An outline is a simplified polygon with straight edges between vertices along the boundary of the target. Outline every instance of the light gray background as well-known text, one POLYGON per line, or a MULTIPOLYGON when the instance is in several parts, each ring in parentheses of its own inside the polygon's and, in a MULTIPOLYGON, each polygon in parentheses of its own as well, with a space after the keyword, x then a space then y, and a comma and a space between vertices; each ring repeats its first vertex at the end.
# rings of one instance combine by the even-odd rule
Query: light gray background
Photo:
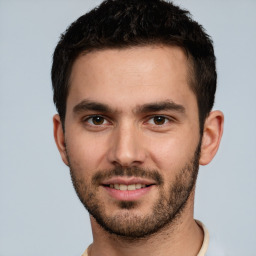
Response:
MULTIPOLYGON (((65 256, 80 255, 92 240, 88 215, 77 198, 73 190, 67 167, 62 163, 54 143, 52 132, 52 117, 55 111, 52 101, 50 74, 52 53, 60 35, 70 23, 100 2, 89 0, 42 1, 0 0, 0 256, 53 256, 60 255, 65 256)), ((195 211, 195 217, 203 221, 212 233, 216 234, 230 256, 241 255, 247 256, 256 255, 255 247, 256 241, 255 229, 256 225, 256 89, 255 81, 256 69, 256 0, 220 0, 216 1, 202 0, 176 0, 175 2, 190 10, 196 20, 202 23, 214 41, 217 59, 218 77, 218 88, 215 109, 222 109, 225 115, 225 132, 219 152, 211 164, 206 167, 201 167, 197 188, 195 211)))

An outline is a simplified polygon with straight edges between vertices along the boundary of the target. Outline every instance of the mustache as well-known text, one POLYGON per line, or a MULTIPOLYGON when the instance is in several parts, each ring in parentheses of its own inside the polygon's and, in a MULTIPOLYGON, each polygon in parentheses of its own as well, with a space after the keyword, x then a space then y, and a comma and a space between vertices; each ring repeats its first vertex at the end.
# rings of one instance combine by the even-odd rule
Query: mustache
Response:
POLYGON ((163 183, 163 178, 159 173, 157 170, 153 170, 136 167, 120 167, 122 166, 107 170, 100 170, 95 173, 92 178, 92 184, 96 185, 102 183, 103 180, 118 176, 137 177, 150 179, 154 180, 157 185, 162 185, 163 183))

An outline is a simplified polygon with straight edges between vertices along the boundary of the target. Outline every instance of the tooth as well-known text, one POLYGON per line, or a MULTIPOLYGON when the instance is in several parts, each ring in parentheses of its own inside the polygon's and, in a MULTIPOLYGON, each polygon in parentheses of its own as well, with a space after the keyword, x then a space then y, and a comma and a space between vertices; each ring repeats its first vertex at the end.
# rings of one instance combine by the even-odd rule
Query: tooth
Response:
POLYGON ((119 184, 114 184, 114 188, 119 190, 120 188, 119 184))
POLYGON ((135 184, 130 184, 132 185, 128 185, 128 190, 135 190, 135 184))
POLYGON ((109 184, 110 188, 115 188, 115 189, 124 191, 127 190, 134 190, 144 188, 147 186, 144 184, 132 184, 128 185, 122 184, 110 184, 110 186, 109 184))
POLYGON ((136 184, 135 187, 137 189, 141 189, 142 184, 141 186, 141 184, 136 184))
POLYGON ((124 190, 122 191, 127 190, 127 185, 121 184, 120 185, 120 190, 124 190))

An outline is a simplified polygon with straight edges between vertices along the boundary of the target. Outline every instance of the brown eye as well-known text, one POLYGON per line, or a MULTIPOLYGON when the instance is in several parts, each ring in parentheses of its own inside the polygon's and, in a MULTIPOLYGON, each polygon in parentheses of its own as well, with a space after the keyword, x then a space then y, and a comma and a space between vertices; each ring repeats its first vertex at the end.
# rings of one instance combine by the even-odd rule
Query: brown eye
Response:
POLYGON ((105 120, 102 116, 94 116, 90 118, 86 121, 89 123, 93 125, 100 125, 104 124, 105 120))
POLYGON ((154 124, 158 125, 162 125, 165 124, 166 120, 166 118, 162 116, 155 116, 153 119, 154 124))

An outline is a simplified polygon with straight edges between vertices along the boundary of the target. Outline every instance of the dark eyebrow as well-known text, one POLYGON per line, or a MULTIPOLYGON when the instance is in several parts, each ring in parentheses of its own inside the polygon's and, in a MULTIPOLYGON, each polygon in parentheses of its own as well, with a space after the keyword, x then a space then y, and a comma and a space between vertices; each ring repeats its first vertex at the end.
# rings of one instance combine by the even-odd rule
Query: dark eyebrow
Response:
POLYGON ((92 111, 96 111, 105 113, 108 112, 112 112, 110 108, 106 105, 101 103, 95 102, 88 100, 83 100, 73 108, 73 113, 78 113, 84 111, 88 111, 88 110, 92 111))
MULTIPOLYGON (((185 113, 185 107, 172 101, 168 100, 164 101, 144 104, 140 106, 137 106, 135 110, 136 113, 140 113, 157 112, 165 110, 173 110, 181 113, 185 113)), ((118 112, 113 110, 107 105, 102 103, 91 101, 87 99, 86 99, 84 100, 83 100, 79 103, 73 108, 73 113, 79 113, 85 111, 95 111, 103 113, 109 113, 118 112)))
POLYGON ((137 107, 136 112, 141 113, 153 112, 157 112, 165 110, 173 110, 181 113, 185 113, 185 107, 182 105, 181 105, 169 100, 165 100, 167 101, 151 103, 142 105, 142 106, 137 107))

